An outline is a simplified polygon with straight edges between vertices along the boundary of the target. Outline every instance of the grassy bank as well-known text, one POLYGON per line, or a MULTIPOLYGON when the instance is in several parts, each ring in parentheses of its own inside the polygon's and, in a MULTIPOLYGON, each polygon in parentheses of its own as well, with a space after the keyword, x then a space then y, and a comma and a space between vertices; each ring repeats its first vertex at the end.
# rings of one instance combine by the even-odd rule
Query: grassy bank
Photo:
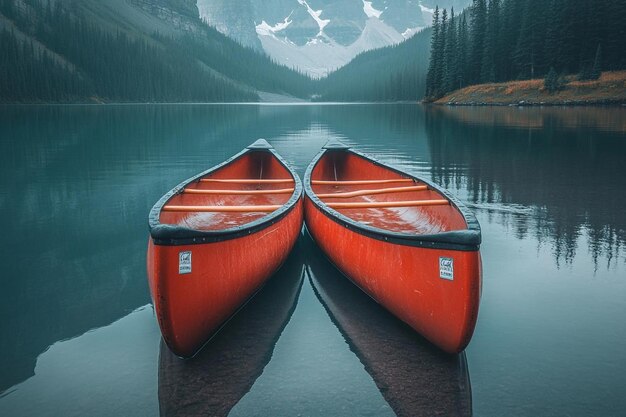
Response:
POLYGON ((544 88, 544 80, 540 79, 484 84, 470 86, 457 90, 434 102, 436 104, 461 105, 582 105, 615 104, 622 105, 626 104, 626 71, 616 71, 614 72, 604 72, 598 80, 579 81, 573 76, 566 77, 563 87, 558 91, 551 93, 544 88))

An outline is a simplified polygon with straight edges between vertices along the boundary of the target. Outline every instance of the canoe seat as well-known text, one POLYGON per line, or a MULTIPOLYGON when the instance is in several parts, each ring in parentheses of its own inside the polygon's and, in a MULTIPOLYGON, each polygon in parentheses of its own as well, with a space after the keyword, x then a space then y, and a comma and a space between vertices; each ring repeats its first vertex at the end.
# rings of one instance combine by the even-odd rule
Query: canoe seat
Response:
POLYGON ((418 186, 398 187, 384 188, 380 189, 360 190, 350 192, 317 194, 318 198, 349 198, 359 196, 380 194, 401 192, 420 191, 428 190, 428 185, 416 185, 418 186))
POLYGON ((289 178, 291 179, 221 179, 205 178, 201 178, 200 182, 226 183, 241 184, 272 184, 289 183, 293 183, 295 179, 289 178))
POLYGON ((272 212, 283 206, 279 205, 257 205, 235 206, 191 206, 171 205, 163 206, 162 211, 167 212, 214 212, 218 213, 231 212, 237 212, 241 213, 248 212, 272 212))
POLYGON ((350 209, 373 208, 385 208, 408 207, 429 206, 444 205, 448 205, 450 201, 443 199, 434 199, 430 200, 421 200, 401 201, 379 202, 361 202, 339 203, 324 203, 329 207, 335 209, 350 209))
POLYGON ((208 189, 190 189, 188 188, 183 190, 183 193, 190 194, 205 194, 228 195, 251 195, 274 194, 290 194, 294 192, 294 188, 277 189, 269 190, 230 190, 208 189))
POLYGON ((416 182, 412 179, 408 178, 399 178, 397 179, 368 180, 311 180, 311 185, 361 185, 378 184, 395 183, 399 182, 402 183, 409 183, 416 182))

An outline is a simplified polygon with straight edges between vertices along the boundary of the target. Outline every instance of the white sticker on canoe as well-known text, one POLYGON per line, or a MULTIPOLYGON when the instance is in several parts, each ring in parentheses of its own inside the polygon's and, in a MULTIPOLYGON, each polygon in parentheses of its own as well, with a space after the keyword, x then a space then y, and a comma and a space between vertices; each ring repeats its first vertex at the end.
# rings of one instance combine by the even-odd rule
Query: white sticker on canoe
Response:
POLYGON ((190 274, 192 271, 192 252, 190 251, 185 251, 183 252, 179 252, 179 274, 190 274))
POLYGON ((439 264, 440 278, 450 280, 454 280, 453 258, 441 257, 439 259, 439 264))

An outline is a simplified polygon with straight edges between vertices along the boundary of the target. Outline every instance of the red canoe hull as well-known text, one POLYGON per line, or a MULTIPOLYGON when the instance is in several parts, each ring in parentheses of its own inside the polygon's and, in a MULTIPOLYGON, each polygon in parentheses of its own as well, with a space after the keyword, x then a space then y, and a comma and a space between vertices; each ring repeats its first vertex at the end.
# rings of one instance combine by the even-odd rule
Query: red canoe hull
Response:
POLYGON ((244 237, 218 242, 203 244, 176 246, 155 245, 150 238, 148 249, 148 277, 154 305, 163 338, 170 349, 179 356, 189 357, 195 354, 201 347, 265 282, 284 262, 299 235, 302 223, 302 200, 288 214, 272 226, 244 237), (179 275, 179 252, 192 251, 193 266, 191 274, 179 275))
POLYGON ((310 164, 305 175, 305 221, 310 234, 336 267, 367 294, 434 344, 449 353, 458 353, 466 347, 472 336, 477 319, 481 290, 480 226, 471 212, 453 196, 434 184, 377 161, 340 143, 328 143, 310 164))
POLYGON ((268 278, 283 264, 296 241, 302 228, 303 214, 302 185, 297 176, 267 142, 260 140, 225 162, 183 182, 162 197, 152 209, 149 217, 150 235, 147 256, 147 268, 149 284, 154 307, 163 338, 172 352, 181 357, 191 357, 260 289, 268 278))
POLYGON ((339 270, 371 297, 430 341, 449 353, 457 353, 463 350, 471 339, 477 318, 481 290, 480 286, 481 262, 479 251, 460 251, 432 249, 395 244, 371 238, 348 229, 328 217, 306 197, 305 204, 305 217, 308 230, 317 243, 339 270), (439 257, 454 258, 454 282, 439 278, 439 257))

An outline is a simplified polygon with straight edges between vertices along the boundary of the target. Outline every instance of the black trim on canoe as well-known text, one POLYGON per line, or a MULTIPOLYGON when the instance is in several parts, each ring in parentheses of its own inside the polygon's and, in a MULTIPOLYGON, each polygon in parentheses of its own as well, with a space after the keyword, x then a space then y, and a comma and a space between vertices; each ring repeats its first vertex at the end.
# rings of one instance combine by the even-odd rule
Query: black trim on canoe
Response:
POLYGON ((237 154, 225 161, 182 182, 160 198, 152 208, 149 215, 149 228, 151 237, 155 245, 165 245, 170 246, 200 244, 223 241, 249 235, 269 227, 282 219, 294 208, 302 196, 303 186, 299 177, 284 159, 277 153, 273 147, 263 139, 260 139, 237 154), (226 229, 204 231, 171 224, 161 224, 159 220, 162 207, 174 196, 181 193, 189 183, 198 181, 203 177, 229 165, 249 152, 270 152, 288 171, 294 180, 294 192, 286 203, 278 209, 261 218, 239 226, 226 229))
POLYGON ((356 151, 345 145, 333 142, 331 146, 323 148, 314 158, 307 168, 304 178, 304 189, 306 195, 318 209, 327 217, 350 230, 375 239, 397 244, 436 249, 443 249, 465 251, 479 251, 481 240, 481 231, 479 223, 472 212, 461 202, 447 191, 431 182, 410 174, 398 168, 391 166, 363 153, 356 151), (468 229, 444 232, 433 234, 415 234, 395 232, 366 225, 356 221, 329 207, 316 196, 311 187, 311 177, 312 171, 322 157, 327 152, 347 152, 364 159, 374 164, 388 169, 405 177, 425 183, 432 189, 442 194, 462 214, 468 229))

